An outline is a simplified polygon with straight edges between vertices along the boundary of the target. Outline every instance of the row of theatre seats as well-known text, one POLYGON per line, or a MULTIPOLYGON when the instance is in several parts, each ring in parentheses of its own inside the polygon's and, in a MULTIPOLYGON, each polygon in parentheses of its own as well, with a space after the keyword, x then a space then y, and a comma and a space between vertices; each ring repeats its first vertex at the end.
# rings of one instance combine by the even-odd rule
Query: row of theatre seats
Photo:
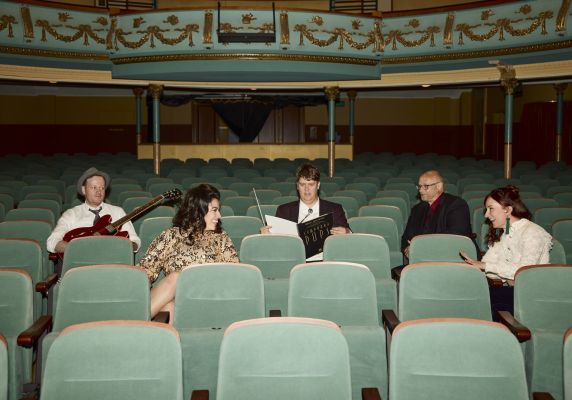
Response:
MULTIPOLYGON (((520 269, 515 278, 515 316, 502 315, 508 329, 492 321, 487 280, 482 272, 457 260, 459 248, 474 254, 474 247, 467 238, 453 235, 429 235, 416 237, 411 244, 412 263, 402 271, 399 282, 390 278, 387 244, 381 235, 354 234, 326 238, 323 262, 305 264, 304 245, 299 237, 278 235, 250 235, 243 239, 240 251, 241 264, 205 264, 185 268, 178 280, 172 331, 149 321, 149 286, 146 274, 133 265, 133 254, 128 240, 117 237, 89 237, 72 240, 65 255, 61 281, 47 291, 48 282, 36 282, 15 263, 0 270, 0 329, 8 346, 10 400, 21 397, 24 383, 32 381, 40 385, 42 398, 72 398, 82 391, 95 393, 92 398, 148 398, 138 390, 158 380, 167 380, 181 389, 185 399, 208 391, 213 398, 262 398, 268 386, 281 398, 322 398, 315 390, 331 391, 336 388, 334 398, 359 399, 363 393, 394 399, 429 398, 526 398, 529 392, 549 392, 557 399, 570 399, 570 360, 564 361, 564 341, 572 324, 572 265, 559 264, 531 266, 520 269), (174 345, 175 362, 163 355, 163 344, 151 346, 142 332, 138 351, 135 330, 161 329, 174 345), (254 325, 262 329, 252 339, 239 340, 240 355, 224 356, 225 342, 243 321, 238 327, 254 325), (320 367, 318 350, 330 335, 337 335, 344 349, 339 355, 344 362, 330 360, 320 367), (314 338, 307 333, 308 326, 325 325, 334 330, 314 338), (277 309, 283 317, 320 319, 332 323, 271 318, 277 309), (235 362, 241 369, 225 381, 226 366, 235 362), (59 355, 51 350, 65 347, 68 339, 76 346, 59 355), (330 368, 348 371, 349 378, 336 375, 330 368), (181 367, 169 374, 165 365, 181 367), (239 386, 232 389, 223 386, 229 381, 239 386), (95 322, 126 319, 132 322, 95 322), (31 363, 35 362, 36 376, 32 375, 31 363), (142 367, 147 359, 154 367, 142 367), (143 370, 145 379, 134 374, 143 370)), ((39 244, 21 239, 0 239, 0 253, 5 264, 10 258, 14 243, 29 243, 37 255, 20 258, 42 260, 39 244)), ((160 395, 150 389, 142 391, 163 398, 180 398, 163 388, 160 395)))

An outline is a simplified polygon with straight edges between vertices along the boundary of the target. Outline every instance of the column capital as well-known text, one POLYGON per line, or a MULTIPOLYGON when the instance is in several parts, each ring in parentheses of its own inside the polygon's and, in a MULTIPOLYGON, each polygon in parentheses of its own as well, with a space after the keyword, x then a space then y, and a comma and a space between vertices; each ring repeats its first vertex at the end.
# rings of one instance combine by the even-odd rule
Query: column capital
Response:
POLYGON ((328 100, 331 101, 335 101, 339 93, 339 87, 326 87, 325 89, 325 93, 328 100))
POLYGON ((497 63, 496 67, 500 73, 500 83, 504 90, 507 95, 513 95, 515 87, 520 83, 516 78, 516 72, 513 66, 507 64, 501 63, 497 63))
POLYGON ((145 90, 145 89, 141 87, 134 87, 136 88, 132 88, 133 94, 137 97, 141 97, 143 94, 145 90))
POLYGON ((354 102, 357 96, 357 91, 353 90, 349 90, 348 92, 347 90, 347 95, 349 100, 354 102))
POLYGON ((163 85, 151 84, 150 84, 147 89, 149 93, 150 93, 153 99, 159 99, 162 93, 163 89, 163 85))
POLYGON ((563 95, 566 90, 567 86, 567 83, 561 83, 557 84, 555 84, 553 85, 555 92, 556 90, 557 95, 563 95))

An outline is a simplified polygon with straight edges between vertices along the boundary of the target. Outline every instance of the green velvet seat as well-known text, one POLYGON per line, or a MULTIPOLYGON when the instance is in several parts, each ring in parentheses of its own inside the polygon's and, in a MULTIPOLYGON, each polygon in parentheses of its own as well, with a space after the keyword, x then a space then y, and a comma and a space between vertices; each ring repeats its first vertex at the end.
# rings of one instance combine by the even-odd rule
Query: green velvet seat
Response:
POLYGON ((226 331, 222 342, 217 387, 217 400, 292 400, 314 400, 318 399, 349 400, 351 395, 349 356, 347 344, 338 327, 333 322, 301 318, 269 318, 243 321, 232 324, 226 331))
POLYGON ((296 186, 294 183, 288 182, 277 182, 269 185, 268 188, 270 189, 279 191, 284 196, 288 196, 291 191, 295 190, 296 186))
POLYGON ((327 238, 324 244, 324 261, 339 261, 359 263, 367 266, 375 277, 378 311, 378 315, 381 315, 381 310, 386 309, 391 309, 397 312, 397 286, 395 281, 391 279, 390 254, 389 248, 384 238, 378 235, 356 233, 349 235, 332 235, 327 238))
POLYGON ((221 263, 196 265, 188 267, 182 271, 177 281, 175 308, 173 324, 180 334, 183 358, 183 366, 184 398, 189 400, 192 390, 209 390, 212 398, 216 398, 216 389, 220 343, 225 329, 232 323, 240 320, 264 317, 264 292, 262 275, 256 267, 248 264, 221 263))
POLYGON ((47 359, 40 397, 44 400, 70 400, 80 398, 86 400, 116 399, 131 400, 171 399, 182 400, 182 362, 180 342, 176 330, 165 324, 140 321, 104 321, 70 326, 60 333, 54 342, 47 359))
POLYGON ((352 399, 357 400, 361 398, 361 388, 376 387, 383 398, 387 398, 387 366, 385 332, 379 323, 375 279, 370 269, 361 264, 344 262, 326 261, 298 265, 292 269, 290 276, 290 285, 288 295, 288 315, 292 317, 305 317, 329 320, 339 326, 348 344, 350 358, 352 389, 352 399))
POLYGON ((386 241, 390 251, 390 264, 392 268, 403 264, 403 257, 400 249, 398 232, 396 223, 393 219, 385 217, 369 216, 362 217, 355 217, 347 220, 353 233, 364 233, 382 236, 386 241))
POLYGON ((264 278, 266 315, 268 315, 270 310, 281 310, 282 315, 286 315, 288 303, 288 284, 290 275, 290 271, 294 266, 305 262, 305 250, 303 242, 299 236, 272 234, 265 235, 259 234, 254 234, 244 238, 241 245, 240 257, 241 261, 247 263, 257 266, 261 271, 264 278))
MULTIPOLYGON (((43 267, 43 261, 42 248, 36 240, 28 239, 1 238, 0 241, 0 269, 9 268, 18 268, 28 273, 32 280, 32 284, 34 285, 45 278, 43 267)), ((43 300, 41 293, 35 291, 33 295, 34 301, 34 321, 43 313, 47 312, 47 300, 43 300)))
POLYGON ((357 201, 358 207, 358 208, 367 204, 368 200, 366 193, 360 190, 355 190, 343 189, 345 190, 340 190, 333 193, 333 197, 349 197, 353 198, 357 201))
POLYGON ((237 196, 229 197, 225 199, 225 205, 229 206, 233 209, 236 216, 245 216, 248 208, 249 207, 256 204, 254 197, 250 197, 247 192, 247 195, 241 195, 237 196))
POLYGON ((140 226, 139 236, 141 240, 141 245, 139 249, 135 255, 135 264, 139 263, 140 260, 144 257, 149 246, 155 238, 161 234, 165 230, 172 227, 172 217, 151 217, 143 220, 140 226))
POLYGON ((379 185, 369 182, 357 182, 355 181, 346 185, 345 190, 358 190, 364 192, 369 200, 375 197, 380 188, 379 185))
POLYGON ((572 327, 566 331, 564 338, 563 363, 564 373, 563 371, 564 383, 564 400, 572 400, 572 327))
MULTIPOLYGON (((347 196, 327 196, 323 199, 340 204, 343 208, 345 212, 347 218, 355 217, 358 215, 358 211, 361 204, 353 197, 347 196)), ((344 191, 340 191, 336 193, 340 193, 344 191)))
POLYGON ((373 216, 386 217, 390 218, 394 220, 396 224, 398 232, 398 237, 402 237, 405 225, 405 224, 401 210, 397 206, 381 205, 367 205, 359 208, 358 212, 358 216, 373 216))
POLYGON ((249 235, 260 234, 260 229, 263 225, 260 218, 241 215, 236 215, 234 216, 226 216, 221 218, 222 224, 222 228, 230 237, 238 253, 240 254, 241 244, 244 238, 249 235))
MULTIPOLYGON (((378 192, 378 196, 370 200, 368 204, 371 205, 384 205, 395 206, 399 208, 402 213, 404 222, 406 221, 409 215, 410 209, 409 202, 402 197, 396 196, 379 196, 381 192, 378 192)), ((405 192, 401 192, 405 194, 405 192)))
POLYGON ((113 184, 108 188, 107 197, 107 201, 112 204, 119 205, 118 200, 119 194, 125 191, 142 191, 143 189, 142 185, 138 183, 116 183, 118 184, 113 184))
POLYGON ((555 221, 552 226, 552 232, 553 238, 559 241, 565 250, 566 258, 572 260, 572 219, 564 219, 555 221))
POLYGON ((559 207, 558 203, 555 199, 551 199, 542 197, 540 198, 533 198, 525 199, 524 203, 532 214, 534 215, 535 211, 541 208, 552 207, 559 207))
POLYGON ((410 200, 415 199, 417 198, 418 192, 417 188, 416 188, 415 184, 411 183, 404 182, 400 183, 386 183, 383 188, 384 192, 386 190, 401 190, 407 192, 408 195, 410 200))
POLYGON ((89 236, 74 239, 70 241, 66 247, 62 264, 62 276, 70 269, 81 266, 108 264, 120 264, 133 265, 134 261, 133 248, 130 240, 126 238, 117 236, 89 236))
POLYGON ((124 191, 120 193, 117 199, 118 205, 122 205, 120 206, 125 210, 124 204, 127 199, 137 197, 141 197, 148 198, 150 201, 153 197, 150 192, 139 190, 141 191, 134 190, 132 191, 124 191))
POLYGON ((44 369, 46 365, 46 357, 49 352, 54 341, 60 332, 68 326, 87 322, 107 320, 150 320, 150 310, 149 283, 146 273, 142 269, 133 266, 116 264, 97 265, 73 268, 65 273, 55 288, 56 293, 53 316, 53 330, 43 340, 42 356, 44 369))
POLYGON ((271 189, 256 189, 256 197, 254 196, 254 192, 251 190, 248 195, 255 198, 258 197, 259 204, 274 204, 274 199, 281 196, 282 195, 280 191, 271 189))
POLYGON ((272 204, 262 204, 261 203, 260 208, 256 205, 250 206, 247 210, 246 216, 256 217, 260 219, 261 219, 261 215, 260 212, 262 212, 262 215, 265 219, 265 215, 275 216, 278 205, 272 204))
POLYGON ((572 207, 544 207, 536 210, 533 214, 533 219, 535 223, 543 227, 548 233, 552 233, 552 224, 558 220, 563 219, 567 219, 572 218, 572 207))
POLYGON ((284 195, 274 199, 274 204, 279 205, 285 204, 290 202, 297 201, 299 200, 298 196, 290 195, 284 195))
POLYGON ((492 321, 488 284, 484 273, 479 269, 464 263, 436 262, 426 262, 417 264, 410 264, 403 269, 399 283, 398 294, 398 314, 400 321, 405 321, 422 318, 445 317, 454 317, 471 318, 492 321))
POLYGON ((24 271, 20 269, 6 269, 0 269, 0 334, 4 336, 7 346, 9 368, 8 373, 8 400, 18 400, 22 394, 22 385, 30 380, 31 376, 30 372, 32 363, 31 352, 17 345, 17 338, 20 333, 33 324, 33 283, 31 277, 24 271))
POLYGON ((164 183, 169 184, 171 185, 175 183, 173 179, 172 178, 164 177, 152 177, 147 179, 145 186, 145 190, 151 192, 150 187, 152 185, 158 183, 164 183))
POLYGON ((62 203, 55 200, 49 199, 24 199, 19 202, 18 208, 43 208, 50 209, 53 213, 57 220, 62 212, 62 203))
POLYGON ((415 236, 411 241, 409 251, 409 263, 413 264, 417 263, 434 261, 457 262, 463 262, 463 258, 459 255, 461 250, 473 259, 477 260, 477 252, 472 240, 465 236, 449 234, 426 234, 415 236))
POLYGON ((559 240, 552 238, 552 247, 549 252, 549 263, 554 264, 566 264, 568 257, 565 249, 559 240))
POLYGON ((572 326, 572 270, 572 265, 535 265, 520 268, 515 274, 514 303, 515 318, 532 332, 531 339, 524 344, 527 377, 532 391, 537 392, 549 392, 557 399, 563 399, 562 361, 563 341, 566 330, 572 326))
POLYGON ((7 342, 4 336, 0 335, 0 400, 8 400, 8 372, 9 368, 8 361, 8 353, 7 342))
POLYGON ((521 349, 515 337, 503 326, 493 322, 456 318, 436 318, 408 321, 399 325, 394 332, 389 354, 390 400, 431 399, 454 399, 477 400, 485 399, 528 400, 528 396, 521 349))
POLYGON ((35 220, 48 222, 53 228, 56 222, 55 217, 53 213, 50 209, 36 208, 16 208, 8 211, 5 216, 3 220, 10 221, 18 221, 35 220))
POLYGON ((250 194, 253 188, 256 189, 262 189, 262 187, 258 184, 250 182, 236 182, 229 185, 228 189, 233 190, 237 192, 239 196, 250 196, 250 194))

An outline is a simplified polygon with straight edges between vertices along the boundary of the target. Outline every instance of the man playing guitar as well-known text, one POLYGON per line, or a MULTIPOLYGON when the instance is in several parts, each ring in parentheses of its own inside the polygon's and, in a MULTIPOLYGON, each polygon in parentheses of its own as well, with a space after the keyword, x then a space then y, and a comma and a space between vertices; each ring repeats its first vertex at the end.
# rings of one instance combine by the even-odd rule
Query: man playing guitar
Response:
MULTIPOLYGON (((68 243, 64 238, 69 231, 79 228, 86 228, 94 226, 97 221, 100 217, 108 216, 115 222, 126 215, 125 211, 120 207, 109 204, 104 202, 110 179, 108 174, 91 167, 82 174, 77 183, 77 189, 79 194, 85 197, 85 203, 66 210, 59 219, 55 228, 47 240, 47 248, 49 252, 64 254, 65 248, 68 243)), ((132 243, 135 252, 139 248, 141 241, 136 232, 131 222, 127 221, 122 225, 120 234, 127 234, 132 243)), ((100 234, 96 232, 87 236, 100 234)))

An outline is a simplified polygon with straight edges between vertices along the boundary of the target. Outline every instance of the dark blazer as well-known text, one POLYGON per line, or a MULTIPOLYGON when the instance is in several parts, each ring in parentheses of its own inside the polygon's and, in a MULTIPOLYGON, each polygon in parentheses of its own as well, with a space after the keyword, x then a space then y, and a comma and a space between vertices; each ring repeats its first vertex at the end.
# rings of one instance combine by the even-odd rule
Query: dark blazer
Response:
MULTIPOLYGON (((429 209, 429 203, 422 201, 413 207, 401 240, 401 248, 402 252, 409 245, 408 241, 418 235, 435 233, 454 234, 466 236, 472 239, 476 247, 472 232, 468 205, 464 199, 444 192, 435 214, 426 227, 424 222, 429 209)), ((477 255, 479 253, 477 246, 477 255)))
MULTIPOLYGON (((349 229, 349 225, 346 218, 343 207, 339 204, 319 198, 319 203, 320 215, 329 213, 333 213, 333 227, 337 227, 341 226, 349 229)), ((283 204, 278 207, 276 213, 276 217, 285 219, 298 223, 299 205, 299 201, 300 200, 283 204)))

